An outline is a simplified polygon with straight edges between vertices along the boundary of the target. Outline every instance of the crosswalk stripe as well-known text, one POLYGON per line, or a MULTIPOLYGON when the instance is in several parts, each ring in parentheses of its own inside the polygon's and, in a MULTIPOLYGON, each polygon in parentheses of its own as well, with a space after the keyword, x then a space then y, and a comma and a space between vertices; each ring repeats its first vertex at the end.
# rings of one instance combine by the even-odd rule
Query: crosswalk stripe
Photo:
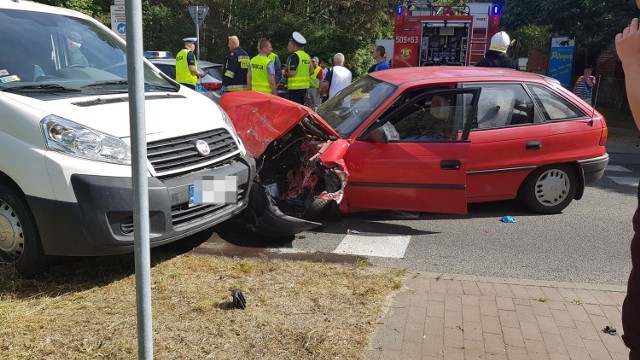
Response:
POLYGON ((393 258, 403 258, 410 241, 411 236, 392 235, 375 233, 368 233, 366 234, 350 234, 346 235, 338 246, 333 252, 340 254, 345 254, 393 258))
POLYGON ((632 171, 623 166, 613 165, 607 165, 605 171, 622 172, 632 172, 632 171))
POLYGON ((608 178, 620 185, 624 185, 629 186, 638 187, 638 180, 637 178, 629 177, 617 177, 609 176, 608 178))

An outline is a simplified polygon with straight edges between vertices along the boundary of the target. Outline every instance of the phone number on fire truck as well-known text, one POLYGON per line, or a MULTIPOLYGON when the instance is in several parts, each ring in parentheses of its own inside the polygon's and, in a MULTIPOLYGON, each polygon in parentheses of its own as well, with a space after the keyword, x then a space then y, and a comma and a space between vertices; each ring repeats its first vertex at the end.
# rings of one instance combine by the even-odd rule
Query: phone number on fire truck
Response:
POLYGON ((415 36, 396 36, 395 39, 395 43, 400 44, 408 43, 412 44, 416 44, 419 43, 419 37, 415 36))

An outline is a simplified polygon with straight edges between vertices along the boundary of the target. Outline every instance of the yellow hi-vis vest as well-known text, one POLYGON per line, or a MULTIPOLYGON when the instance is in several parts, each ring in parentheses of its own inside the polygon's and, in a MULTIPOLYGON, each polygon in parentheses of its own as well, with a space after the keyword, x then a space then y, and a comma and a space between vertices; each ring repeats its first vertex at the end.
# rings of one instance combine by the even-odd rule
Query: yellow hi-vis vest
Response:
POLYGON ((297 65, 295 76, 288 79, 288 90, 308 89, 310 84, 309 83, 309 78, 310 66, 311 62, 308 54, 302 50, 299 50, 294 53, 298 55, 299 60, 298 67, 297 65))
POLYGON ((320 66, 318 66, 314 69, 314 73, 311 75, 310 76, 310 88, 314 88, 318 89, 320 86, 320 81, 317 76, 322 69, 320 66))
POLYGON ((267 68, 269 63, 272 62, 267 56, 257 55, 251 59, 250 63, 251 67, 251 89, 255 91, 271 94, 272 90, 270 85, 268 72, 267 68))
MULTIPOLYGON (((189 69, 187 61, 187 56, 190 50, 186 49, 182 49, 176 56, 176 81, 180 83, 187 84, 195 86, 197 83, 197 76, 192 74, 189 69)), ((197 68, 197 61, 194 62, 197 68)))

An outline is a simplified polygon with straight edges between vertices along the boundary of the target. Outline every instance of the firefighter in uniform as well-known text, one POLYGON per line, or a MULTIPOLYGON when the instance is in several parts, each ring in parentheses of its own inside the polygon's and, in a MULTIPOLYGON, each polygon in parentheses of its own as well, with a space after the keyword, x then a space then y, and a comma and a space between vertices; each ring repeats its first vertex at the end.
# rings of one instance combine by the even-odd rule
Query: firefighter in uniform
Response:
POLYGON ((509 57, 506 53, 510 43, 509 35, 505 31, 500 31, 492 37, 489 50, 485 55, 485 57, 478 62, 475 66, 482 67, 497 67, 508 68, 518 70, 518 66, 516 61, 509 57))
POLYGON ((196 89, 197 81, 198 77, 205 77, 205 72, 197 68, 197 60, 196 60, 193 52, 197 39, 195 38, 184 38, 184 47, 176 56, 176 81, 181 84, 186 86, 194 90, 196 89))
POLYGON ((248 90, 249 88, 247 82, 247 74, 250 64, 250 59, 247 53, 240 47, 238 36, 229 36, 228 45, 230 51, 225 61, 224 72, 221 93, 227 92, 248 90))
POLYGON ((314 67, 311 62, 310 57, 302 48, 306 43, 306 39, 298 32, 294 32, 288 44, 288 51, 292 54, 288 57, 286 66, 282 75, 288 79, 288 88, 289 100, 304 105, 307 91, 310 85, 309 77, 314 73, 314 67))
POLYGON ((259 54, 252 58, 250 62, 250 68, 248 72, 247 82, 250 86, 251 90, 270 94, 277 95, 275 76, 276 71, 275 69, 274 62, 267 56, 271 53, 272 47, 271 42, 265 38, 261 38, 258 43, 258 47, 259 54))

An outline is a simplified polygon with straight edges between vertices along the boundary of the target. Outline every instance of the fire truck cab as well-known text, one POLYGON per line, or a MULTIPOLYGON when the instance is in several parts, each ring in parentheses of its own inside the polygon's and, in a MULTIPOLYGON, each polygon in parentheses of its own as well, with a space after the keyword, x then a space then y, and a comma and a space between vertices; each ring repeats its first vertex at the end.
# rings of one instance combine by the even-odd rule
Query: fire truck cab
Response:
POLYGON ((436 5, 431 1, 410 1, 396 7, 392 68, 404 67, 448 65, 467 66, 473 65, 483 58, 490 44, 491 37, 499 31, 499 20, 501 9, 500 4, 484 3, 468 3, 463 6, 442 6, 436 5))

